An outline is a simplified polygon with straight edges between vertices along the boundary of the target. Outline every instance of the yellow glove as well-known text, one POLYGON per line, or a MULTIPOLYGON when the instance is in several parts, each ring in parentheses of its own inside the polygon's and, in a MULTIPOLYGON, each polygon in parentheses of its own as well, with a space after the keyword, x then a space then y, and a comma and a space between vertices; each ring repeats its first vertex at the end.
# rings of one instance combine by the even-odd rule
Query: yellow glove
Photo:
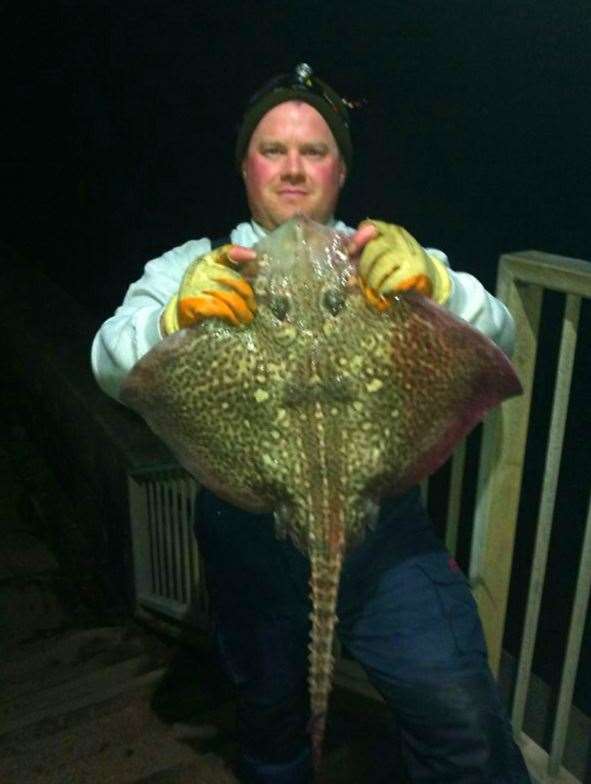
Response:
POLYGON ((446 267, 443 263, 428 255, 415 239, 403 227, 374 220, 367 220, 362 225, 369 223, 379 231, 379 235, 368 242, 362 251, 358 269, 363 291, 369 303, 381 310, 389 306, 383 295, 413 290, 431 298, 439 304, 445 304, 451 292, 451 280, 446 267))
POLYGON ((200 257, 190 264, 185 273, 180 285, 178 294, 172 297, 162 314, 160 322, 162 333, 169 335, 181 329, 198 323, 206 318, 217 317, 235 326, 250 323, 256 310, 255 296, 252 287, 240 274, 230 267, 232 263, 228 255, 231 245, 224 245, 200 257))

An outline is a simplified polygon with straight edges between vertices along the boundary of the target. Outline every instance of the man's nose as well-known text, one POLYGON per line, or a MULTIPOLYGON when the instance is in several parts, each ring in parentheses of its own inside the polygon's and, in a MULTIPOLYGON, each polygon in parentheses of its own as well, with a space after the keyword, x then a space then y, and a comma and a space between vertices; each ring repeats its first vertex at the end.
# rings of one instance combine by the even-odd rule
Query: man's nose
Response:
POLYGON ((294 150, 288 152, 285 158, 284 165, 283 176, 290 178, 302 178, 304 175, 304 170, 302 157, 298 151, 294 150))

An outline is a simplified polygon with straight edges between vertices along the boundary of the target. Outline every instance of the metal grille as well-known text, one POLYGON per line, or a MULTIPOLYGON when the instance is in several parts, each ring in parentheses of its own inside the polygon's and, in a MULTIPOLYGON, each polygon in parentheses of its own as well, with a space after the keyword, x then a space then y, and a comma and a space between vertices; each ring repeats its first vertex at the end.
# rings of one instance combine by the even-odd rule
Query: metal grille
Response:
POLYGON ((172 467, 163 473, 161 468, 152 471, 134 473, 129 479, 136 602, 139 608, 152 610, 179 621, 204 627, 208 617, 207 597, 197 544, 193 533, 194 519, 194 503, 198 487, 197 482, 178 467, 172 467))

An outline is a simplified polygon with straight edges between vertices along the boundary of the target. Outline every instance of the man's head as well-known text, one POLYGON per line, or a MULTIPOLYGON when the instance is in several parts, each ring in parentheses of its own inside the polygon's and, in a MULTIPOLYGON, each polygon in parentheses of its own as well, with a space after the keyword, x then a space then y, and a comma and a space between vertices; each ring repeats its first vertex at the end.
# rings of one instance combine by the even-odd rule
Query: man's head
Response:
POLYGON ((297 66, 295 75, 274 80, 251 99, 238 133, 236 156, 245 184, 248 202, 253 218, 270 231, 299 212, 319 222, 327 222, 333 214, 352 156, 347 110, 342 101, 328 86, 313 77, 308 66, 297 66))

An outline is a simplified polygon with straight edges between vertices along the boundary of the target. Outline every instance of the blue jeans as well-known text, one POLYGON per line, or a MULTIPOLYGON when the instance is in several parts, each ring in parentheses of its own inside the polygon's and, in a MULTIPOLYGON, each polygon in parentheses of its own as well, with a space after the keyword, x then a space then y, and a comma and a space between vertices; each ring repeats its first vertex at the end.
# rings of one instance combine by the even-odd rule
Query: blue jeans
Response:
MULTIPOLYGON (((397 502, 383 506, 377 526, 345 561, 339 595, 337 634, 348 652, 365 668, 369 678, 390 707, 398 725, 408 773, 412 782, 471 784, 520 784, 530 781, 488 666, 480 620, 469 587, 461 571, 442 547, 414 491, 397 502)), ((205 560, 208 585, 214 611, 218 647, 226 669, 237 690, 238 731, 241 750, 239 777, 249 784, 308 784, 312 779, 309 741, 306 731, 308 716, 307 685, 307 651, 309 630, 308 561, 290 542, 275 539, 272 516, 244 513, 203 490, 199 497, 197 535, 205 560)))

